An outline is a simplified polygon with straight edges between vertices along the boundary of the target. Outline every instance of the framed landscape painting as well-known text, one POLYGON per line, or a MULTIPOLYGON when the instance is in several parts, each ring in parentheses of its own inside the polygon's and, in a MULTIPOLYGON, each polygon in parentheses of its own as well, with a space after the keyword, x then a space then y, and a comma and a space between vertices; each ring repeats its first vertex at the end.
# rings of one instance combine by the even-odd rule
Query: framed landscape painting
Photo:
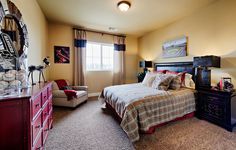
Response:
POLYGON ((168 41, 164 43, 163 44, 162 48, 163 52, 162 54, 163 58, 169 58, 178 57, 182 57, 187 56, 187 37, 186 36, 173 40, 168 41))
POLYGON ((61 46, 54 46, 54 63, 70 63, 70 49, 69 47, 61 46))

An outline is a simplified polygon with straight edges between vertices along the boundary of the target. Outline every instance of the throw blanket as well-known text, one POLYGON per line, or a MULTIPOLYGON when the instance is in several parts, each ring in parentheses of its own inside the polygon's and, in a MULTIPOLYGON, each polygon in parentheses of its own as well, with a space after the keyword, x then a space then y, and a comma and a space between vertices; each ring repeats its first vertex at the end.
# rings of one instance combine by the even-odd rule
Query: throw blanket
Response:
POLYGON ((65 91, 64 92, 66 95, 68 100, 72 100, 73 98, 77 98, 77 94, 75 90, 64 90, 64 89, 65 86, 68 86, 66 81, 62 79, 58 80, 55 80, 56 84, 57 83, 59 90, 63 90, 65 91))
POLYGON ((56 84, 57 83, 59 90, 64 90, 64 87, 67 86, 68 86, 66 81, 63 79, 59 79, 61 80, 55 80, 56 84))
POLYGON ((140 137, 139 135, 139 131, 144 131, 144 132, 148 131, 150 127, 173 120, 176 118, 181 117, 185 115, 195 111, 195 98, 194 91, 186 88, 182 88, 179 90, 162 91, 150 88, 139 83, 137 84, 131 84, 116 86, 108 87, 104 89, 99 98, 99 99, 108 103, 112 106, 122 119, 121 126, 128 136, 132 142, 138 141, 140 137))
POLYGON ((64 91, 66 95, 68 100, 72 100, 73 98, 77 98, 77 94, 75 90, 64 90, 64 91))

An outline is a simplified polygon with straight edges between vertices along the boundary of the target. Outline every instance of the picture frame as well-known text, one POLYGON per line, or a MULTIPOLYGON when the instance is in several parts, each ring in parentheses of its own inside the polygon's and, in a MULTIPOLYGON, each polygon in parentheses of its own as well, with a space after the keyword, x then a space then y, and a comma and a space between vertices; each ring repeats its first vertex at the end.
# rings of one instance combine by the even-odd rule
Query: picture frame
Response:
POLYGON ((162 46, 162 57, 165 58, 170 58, 183 57, 187 56, 187 50, 188 38, 185 36, 178 38, 164 42, 162 46))
POLYGON ((68 64, 70 63, 70 48, 66 46, 54 46, 54 63, 65 64, 63 63, 68 64))
POLYGON ((229 83, 232 83, 232 79, 229 77, 223 77, 222 79, 224 84, 227 80, 229 83))

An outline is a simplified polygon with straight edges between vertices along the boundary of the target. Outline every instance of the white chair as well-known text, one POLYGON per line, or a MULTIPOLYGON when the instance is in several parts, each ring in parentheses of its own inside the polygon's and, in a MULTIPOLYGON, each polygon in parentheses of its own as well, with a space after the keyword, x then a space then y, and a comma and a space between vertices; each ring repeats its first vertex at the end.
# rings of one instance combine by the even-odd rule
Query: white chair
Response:
MULTIPOLYGON (((71 86, 76 92, 76 97, 78 98, 73 97, 73 99, 69 100, 68 100, 66 95, 64 91, 65 90, 60 90, 56 82, 54 80, 53 83, 53 92, 52 90, 53 98, 53 105, 58 106, 73 107, 73 108, 86 101, 87 101, 88 97, 88 87, 86 86, 71 86)), ((68 86, 69 85, 70 85, 68 81, 66 81, 68 86)))

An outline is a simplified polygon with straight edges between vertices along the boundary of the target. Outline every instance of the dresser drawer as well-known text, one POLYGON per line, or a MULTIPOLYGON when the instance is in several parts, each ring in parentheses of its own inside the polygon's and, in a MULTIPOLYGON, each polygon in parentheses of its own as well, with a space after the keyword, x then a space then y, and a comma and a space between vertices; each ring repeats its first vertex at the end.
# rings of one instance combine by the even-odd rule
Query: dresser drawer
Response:
POLYGON ((203 114, 207 115, 210 118, 208 119, 213 119, 224 122, 226 119, 226 111, 225 107, 226 108, 224 104, 218 104, 214 103, 204 102, 203 105, 203 114))
POLYGON ((223 104, 226 102, 224 97, 220 96, 213 95, 209 94, 204 94, 204 99, 206 100, 210 103, 223 104))
POLYGON ((39 136, 37 138, 33 147, 33 150, 43 150, 43 146, 42 137, 42 133, 40 130, 39 136))
POLYGON ((53 128, 52 127, 53 119, 53 114, 51 110, 49 113, 49 129, 53 128))
POLYGON ((52 85, 50 84, 47 89, 48 93, 48 97, 50 97, 52 94, 52 85))
POLYGON ((43 125, 45 122, 45 121, 49 115, 49 104, 47 101, 42 111, 42 119, 43 125))
POLYGON ((43 139, 42 137, 43 141, 43 145, 44 144, 47 138, 49 130, 49 121, 48 119, 44 125, 43 130, 43 139))
POLYGON ((44 105, 48 98, 48 95, 47 88, 43 90, 42 93, 42 107, 44 105))
POLYGON ((49 112, 52 111, 53 107, 52 99, 52 95, 49 99, 49 112))
POLYGON ((36 116, 39 112, 40 111, 42 106, 41 99, 41 93, 39 94, 32 99, 32 112, 33 120, 34 120, 36 116))
POLYGON ((32 142, 35 143, 35 140, 41 129, 42 125, 42 113, 40 113, 37 117, 32 124, 32 137, 33 135, 32 140, 33 138, 32 142))

